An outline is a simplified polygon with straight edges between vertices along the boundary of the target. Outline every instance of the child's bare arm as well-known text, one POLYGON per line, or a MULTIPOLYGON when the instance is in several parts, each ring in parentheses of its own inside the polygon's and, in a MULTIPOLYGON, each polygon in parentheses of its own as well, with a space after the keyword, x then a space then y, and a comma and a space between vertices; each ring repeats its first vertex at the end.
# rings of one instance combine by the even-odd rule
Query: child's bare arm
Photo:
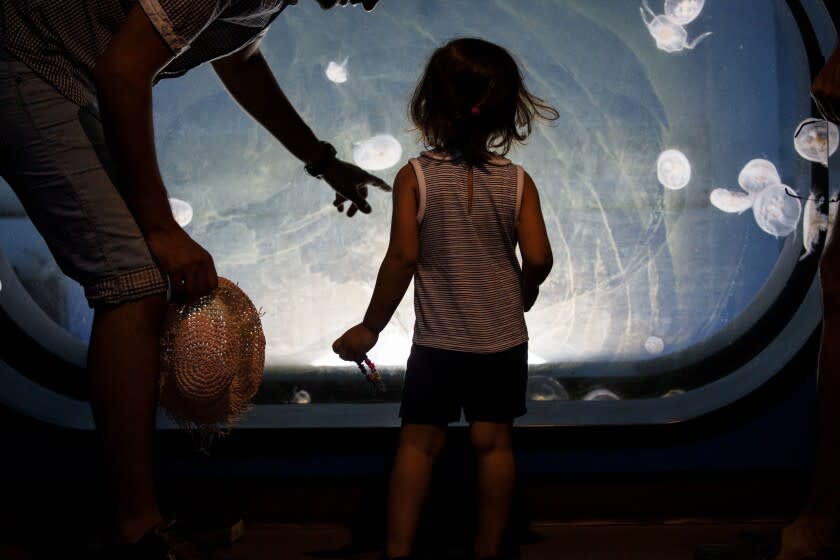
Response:
POLYGON ((372 297, 363 321, 349 330, 333 344, 333 348, 343 360, 361 361, 377 340, 379 332, 384 329, 405 294, 415 271, 419 250, 418 244, 417 207, 417 180, 411 165, 407 165, 399 171, 395 180, 393 192, 393 208, 389 246, 380 268, 372 297))
POLYGON ((522 259, 524 303, 525 311, 529 310, 537 298, 539 285, 546 279, 553 265, 553 256, 541 210, 538 191, 531 177, 525 172, 524 186, 520 210, 518 229, 518 241, 522 259))
POLYGON ((400 170, 395 180, 393 200, 393 208, 389 246, 380 268, 372 298, 363 322, 366 327, 377 333, 384 329, 402 299, 415 272, 419 251, 418 242, 417 209, 417 180, 411 165, 407 165, 400 170))

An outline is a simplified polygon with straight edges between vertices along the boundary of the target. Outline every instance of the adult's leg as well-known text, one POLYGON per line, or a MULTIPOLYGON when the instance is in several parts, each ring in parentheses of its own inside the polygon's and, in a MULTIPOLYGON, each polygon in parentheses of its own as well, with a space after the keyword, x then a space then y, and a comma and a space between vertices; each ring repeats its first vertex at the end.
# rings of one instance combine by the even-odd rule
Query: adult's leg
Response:
POLYGON ((446 436, 446 425, 404 423, 401 429, 399 443, 389 485, 388 508, 388 520, 386 554, 392 558, 410 555, 419 517, 427 496, 434 462, 444 447, 446 436))
POLYGON ((512 424, 480 421, 476 421, 471 424, 471 440, 476 455, 478 475, 478 499, 479 503, 478 528, 474 548, 477 558, 498 556, 500 547, 508 521, 512 496, 515 482, 515 466, 512 445, 512 424))
POLYGON ((144 241, 107 168, 107 154, 99 120, 92 111, 80 109, 57 92, 54 87, 17 60, 0 49, 0 172, 12 187, 63 271, 84 285, 95 310, 88 360, 93 409, 116 504, 117 535, 122 541, 133 541, 162 520, 152 486, 151 447, 158 363, 158 347, 164 301, 165 282, 153 262, 144 241))
POLYGON ((115 506, 118 538, 123 542, 131 542, 140 538, 147 530, 163 521, 154 491, 152 454, 157 381, 159 369, 159 344, 165 301, 164 296, 156 295, 114 306, 102 306, 95 310, 88 357, 92 405, 115 506))
POLYGON ((779 560, 798 560, 813 554, 822 547, 840 548, 840 352, 837 347, 840 342, 840 241, 834 232, 826 246, 820 265, 820 276, 823 306, 823 322, 818 363, 817 394, 817 451, 810 495, 806 505, 793 523, 784 529, 779 560))

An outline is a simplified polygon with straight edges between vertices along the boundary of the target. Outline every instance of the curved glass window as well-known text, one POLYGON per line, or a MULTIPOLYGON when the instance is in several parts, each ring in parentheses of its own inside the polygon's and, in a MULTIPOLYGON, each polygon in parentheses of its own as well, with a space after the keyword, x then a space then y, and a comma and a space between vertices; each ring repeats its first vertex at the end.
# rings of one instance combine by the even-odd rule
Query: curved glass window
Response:
MULTIPOLYGON (((432 49, 453 36, 480 36, 509 48, 519 60, 531 89, 558 109, 562 118, 550 126, 538 126, 527 145, 510 154, 537 182, 556 264, 533 310, 526 315, 530 336, 530 413, 522 422, 541 424, 655 422, 679 420, 714 409, 756 388, 784 364, 816 327, 821 316, 814 278, 827 223, 827 190, 827 151, 836 145, 836 131, 804 121, 814 116, 809 95, 811 69, 832 48, 835 34, 822 2, 682 1, 666 14, 664 3, 608 0, 493 1, 476 10, 473 0, 382 1, 373 14, 351 9, 320 10, 315 2, 302 2, 277 18, 261 47, 288 97, 317 134, 335 144, 341 157, 363 163, 389 182, 403 163, 423 149, 405 116, 408 97, 432 49)), ((219 273, 241 285, 261 310, 267 340, 265 381, 249 425, 392 425, 414 321, 410 290, 372 354, 390 390, 383 398, 372 393, 355 367, 339 361, 329 349, 333 339, 363 315, 388 241, 390 199, 372 191, 373 214, 348 220, 333 209, 330 189, 307 175, 301 164, 232 102, 208 65, 155 88, 155 125, 161 170, 186 231, 213 254, 219 273)), ((8 188, 0 189, 2 265, 15 273, 1 279, 0 304, 31 337, 56 336, 44 346, 78 366, 93 318, 78 287, 63 277, 8 188), (27 312, 30 298, 61 332, 35 325, 41 314, 27 312), (19 282, 26 292, 13 300, 9 286, 19 282)))

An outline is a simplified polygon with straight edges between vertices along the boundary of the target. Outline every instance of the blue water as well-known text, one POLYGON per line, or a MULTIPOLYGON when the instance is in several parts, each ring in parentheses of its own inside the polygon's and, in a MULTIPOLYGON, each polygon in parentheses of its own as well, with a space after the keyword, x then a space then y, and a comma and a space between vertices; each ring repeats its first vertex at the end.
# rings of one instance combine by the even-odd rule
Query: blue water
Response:
MULTIPOLYGON (((519 60, 531 90, 559 109, 560 121, 537 128, 527 146, 508 155, 531 174, 539 189, 556 265, 528 319, 533 362, 643 359, 691 348, 727 326, 748 306, 776 268, 786 246, 801 244, 801 229, 779 239, 759 230, 751 211, 727 215, 709 204, 709 192, 719 187, 738 190, 738 171, 752 158, 765 158, 777 165, 783 182, 803 194, 808 192, 811 167, 793 152, 792 131, 809 113, 807 63, 794 23, 782 2, 708 0, 701 16, 687 26, 688 40, 707 31, 714 33, 693 49, 671 54, 658 50, 639 13, 640 2, 609 0, 423 0, 383 0, 372 15, 357 9, 320 10, 312 0, 288 9, 273 25, 261 47, 285 92, 318 136, 335 144, 341 157, 350 159, 353 143, 380 133, 393 135, 403 147, 400 163, 378 174, 389 182, 403 163, 422 149, 406 118, 407 99, 431 50, 453 36, 480 36, 509 48, 519 60), (666 190, 656 179, 656 158, 666 149, 679 149, 691 163, 691 181, 683 190, 666 190), (346 60, 348 80, 340 85, 326 78, 327 65, 346 60)), ((191 203, 195 215, 186 230, 213 254, 219 273, 239 283, 263 312, 269 366, 331 364, 330 343, 364 313, 388 239, 389 195, 372 193, 373 215, 348 219, 333 210, 331 190, 304 173, 302 165, 246 116, 225 93, 209 66, 155 88, 156 130, 161 168, 171 195, 191 203)), ((405 363, 414 314, 410 290, 371 356, 379 363, 405 363)), ((64 295, 43 304, 75 335, 85 339, 90 316, 73 284, 61 280, 64 295)), ((25 221, 0 220, 4 251, 12 262, 24 263, 20 247, 39 244, 6 233, 26 229, 25 221)), ((661 1, 650 6, 661 13, 661 1)))

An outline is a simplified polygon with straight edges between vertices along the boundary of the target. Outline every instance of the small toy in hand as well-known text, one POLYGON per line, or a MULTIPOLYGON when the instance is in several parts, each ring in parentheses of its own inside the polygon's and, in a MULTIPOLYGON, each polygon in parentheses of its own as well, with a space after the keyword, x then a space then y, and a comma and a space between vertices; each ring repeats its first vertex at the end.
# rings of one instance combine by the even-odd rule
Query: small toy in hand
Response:
POLYGON ((358 362, 357 364, 361 372, 369 382, 373 384, 374 388, 377 392, 385 392, 386 390, 381 374, 379 374, 374 363, 368 358, 366 356, 363 362, 358 362), (371 369, 369 373, 365 368, 365 364, 371 369))

